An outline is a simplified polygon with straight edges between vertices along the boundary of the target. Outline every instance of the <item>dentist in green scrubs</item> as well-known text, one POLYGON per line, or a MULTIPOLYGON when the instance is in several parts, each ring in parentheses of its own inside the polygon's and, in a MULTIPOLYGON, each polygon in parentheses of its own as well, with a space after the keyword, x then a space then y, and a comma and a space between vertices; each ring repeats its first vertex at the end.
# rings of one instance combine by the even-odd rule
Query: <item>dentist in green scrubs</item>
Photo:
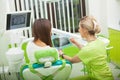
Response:
POLYGON ((74 43, 77 47, 81 48, 80 49, 79 53, 74 56, 75 57, 70 57, 66 55, 64 55, 62 51, 58 51, 60 52, 60 56, 65 59, 68 60, 73 63, 81 62, 82 61, 86 67, 87 71, 87 74, 83 76, 81 76, 71 79, 72 80, 114 80, 112 74, 112 72, 111 72, 109 67, 107 63, 107 57, 106 52, 105 43, 98 38, 97 39, 96 34, 100 32, 100 28, 95 18, 91 16, 87 16, 83 17, 80 21, 79 26, 79 30, 77 31, 79 31, 82 38, 88 42, 89 43, 85 46, 83 46, 76 41, 74 40, 76 39, 72 38, 70 39, 72 43, 74 43))

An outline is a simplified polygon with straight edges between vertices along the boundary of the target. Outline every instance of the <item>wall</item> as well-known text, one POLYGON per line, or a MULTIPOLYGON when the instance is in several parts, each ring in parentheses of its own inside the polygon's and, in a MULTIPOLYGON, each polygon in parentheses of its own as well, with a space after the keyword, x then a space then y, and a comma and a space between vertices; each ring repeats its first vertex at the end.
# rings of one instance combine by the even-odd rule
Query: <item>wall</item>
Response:
POLYGON ((6 37, 5 35, 4 37, 5 25, 5 14, 7 10, 7 5, 5 0, 0 0, 0 65, 2 65, 2 63, 6 62, 5 53, 6 49, 5 45, 7 45, 6 42, 7 44, 6 37))
POLYGON ((113 28, 109 30, 110 37, 110 41, 111 41, 110 45, 113 46, 113 49, 111 49, 110 54, 111 60, 120 67, 120 56, 119 58, 120 52, 120 40, 119 42, 120 38, 120 0, 109 0, 107 4, 108 14, 107 12, 108 20, 108 26, 111 28, 113 28), (114 29, 116 30, 113 30, 114 29))
POLYGON ((92 15, 96 17, 100 23, 101 25, 102 31, 101 33, 110 38, 110 45, 114 47, 113 48, 111 51, 110 56, 113 62, 118 65, 120 66, 119 51, 120 53, 119 46, 119 40, 118 38, 120 37, 119 33, 120 31, 120 0, 87 0, 89 1, 85 0, 87 1, 87 9, 88 7, 87 11, 87 15, 92 15), (108 29, 109 27, 116 30, 119 30, 118 32, 116 31, 109 30, 111 31, 108 33, 108 29), (116 42, 117 40, 118 42, 116 42))
POLYGON ((107 27, 108 29, 108 27, 118 30, 120 30, 120 0, 86 0, 87 4, 87 15, 92 15, 96 17, 100 23, 102 30, 102 32, 101 33, 107 36, 109 36, 108 31, 107 27))
POLYGON ((108 11, 107 16, 108 14, 108 26, 111 28, 118 30, 120 30, 120 0, 109 0, 107 3, 107 7, 108 11))
POLYGON ((110 39, 111 43, 110 41, 110 46, 114 46, 113 47, 110 51, 110 55, 111 61, 118 65, 120 68, 120 40, 119 42, 120 38, 120 31, 112 29, 109 29, 110 39))
POLYGON ((9 38, 9 33, 8 33, 5 31, 6 27, 6 13, 10 11, 14 11, 14 7, 13 9, 14 5, 13 6, 14 1, 13 3, 14 0, 0 0, 0 66, 3 62, 5 64, 3 65, 8 65, 5 53, 6 52, 8 48, 9 38), (9 4, 10 3, 12 4, 9 4))
POLYGON ((4 25, 5 26, 5 15, 4 14, 5 14, 6 10, 7 7, 6 6, 5 0, 0 0, 0 29, 2 29, 4 25), (3 15, 4 15, 4 16, 3 15))
POLYGON ((101 34, 107 37, 109 36, 108 32, 108 28, 107 17, 107 0, 86 0, 87 4, 87 15, 91 15, 95 17, 100 25, 101 27, 101 34))

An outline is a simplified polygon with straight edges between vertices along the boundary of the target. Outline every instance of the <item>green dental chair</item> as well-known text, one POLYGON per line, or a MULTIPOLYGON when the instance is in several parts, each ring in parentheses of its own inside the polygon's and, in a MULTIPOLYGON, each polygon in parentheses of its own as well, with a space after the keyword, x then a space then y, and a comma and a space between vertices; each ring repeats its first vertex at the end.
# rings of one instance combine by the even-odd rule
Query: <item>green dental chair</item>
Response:
POLYGON ((23 41, 23 42, 21 46, 21 47, 24 51, 24 54, 25 64, 22 65, 20 71, 21 76, 23 79, 24 80, 69 80, 69 75, 71 74, 72 66, 70 62, 66 60, 61 60, 57 57, 59 56, 55 48, 51 48, 46 50, 39 50, 35 52, 34 56, 36 60, 36 63, 30 63, 30 60, 28 56, 26 51, 27 43, 31 40, 33 39, 29 39, 25 41, 23 41))

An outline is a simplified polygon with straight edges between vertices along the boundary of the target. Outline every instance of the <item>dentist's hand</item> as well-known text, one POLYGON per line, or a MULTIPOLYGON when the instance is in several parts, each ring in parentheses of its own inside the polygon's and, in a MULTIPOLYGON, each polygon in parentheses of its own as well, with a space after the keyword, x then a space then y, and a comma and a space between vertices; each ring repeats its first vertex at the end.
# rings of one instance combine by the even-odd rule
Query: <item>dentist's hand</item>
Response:
POLYGON ((64 54, 62 50, 58 50, 59 54, 60 57, 65 58, 63 56, 64 54))
POLYGON ((80 49, 84 46, 82 45, 73 38, 70 38, 70 41, 74 44, 80 49))
POLYGON ((74 44, 76 44, 76 40, 74 38, 70 38, 70 41, 74 44))

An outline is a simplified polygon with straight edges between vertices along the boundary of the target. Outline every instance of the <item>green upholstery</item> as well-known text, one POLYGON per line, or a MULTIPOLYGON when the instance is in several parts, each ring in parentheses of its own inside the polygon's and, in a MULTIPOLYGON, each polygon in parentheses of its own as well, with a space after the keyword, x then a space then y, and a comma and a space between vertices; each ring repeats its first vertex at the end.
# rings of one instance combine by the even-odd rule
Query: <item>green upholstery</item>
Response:
POLYGON ((30 40, 27 40, 23 42, 21 46, 21 47, 24 51, 25 62, 26 62, 25 64, 21 66, 21 68, 20 73, 23 79, 24 80, 68 80, 69 76, 71 72, 71 63, 68 61, 62 60, 58 60, 58 54, 56 49, 55 48, 51 48, 46 50, 40 50, 39 52, 39 50, 35 52, 36 63, 31 64, 30 62, 30 58, 29 60, 26 50, 27 45, 30 40), (47 67, 49 68, 44 67, 44 66, 46 62, 51 62, 51 66, 47 67), (42 61, 42 63, 40 59, 44 60, 42 61), (50 58, 50 60, 48 59, 46 58, 50 58), (51 59, 52 57, 52 61, 51 59))
MULTIPOLYGON (((52 72, 52 74, 51 73, 47 75, 42 74, 43 73, 37 70, 38 69, 41 68, 42 69, 45 66, 42 64, 35 63, 31 65, 24 65, 22 68, 21 71, 24 74, 24 71, 28 71, 28 72, 31 71, 33 74, 36 74, 37 76, 39 76, 39 79, 37 79, 38 80, 40 79, 40 80, 53 80, 54 76, 56 76, 56 75, 58 76, 57 74, 62 70, 63 70, 63 68, 65 68, 66 65, 66 63, 67 65, 71 65, 71 63, 69 61, 65 61, 65 60, 62 61, 62 60, 58 60, 52 64, 52 67, 56 67, 59 66, 58 69, 56 71, 52 72)), ((32 80, 32 79, 36 79, 32 77, 32 79, 30 79, 30 80, 32 80)), ((69 66, 69 69, 68 70, 71 68, 71 66, 69 66)), ((68 75, 68 73, 64 73, 68 75)), ((29 79, 25 79, 25 80, 29 80, 29 79)), ((28 77, 28 76, 25 76, 25 77, 28 77)), ((63 79, 66 80, 66 79, 63 79)), ((31 75, 31 74, 29 73, 31 75)), ((46 68, 47 69, 47 68, 46 68)), ((50 68, 49 68, 50 69, 50 68)), ((23 75, 24 76, 24 75, 23 75)))
POLYGON ((57 59, 58 61, 58 53, 56 49, 54 48, 49 48, 46 50, 39 50, 35 52, 35 56, 37 63, 44 63, 48 61, 55 62, 57 59))
POLYGON ((21 47, 22 49, 23 51, 24 49, 24 52, 25 61, 28 65, 30 62, 30 61, 27 54, 26 49, 28 42, 24 42, 21 47))

